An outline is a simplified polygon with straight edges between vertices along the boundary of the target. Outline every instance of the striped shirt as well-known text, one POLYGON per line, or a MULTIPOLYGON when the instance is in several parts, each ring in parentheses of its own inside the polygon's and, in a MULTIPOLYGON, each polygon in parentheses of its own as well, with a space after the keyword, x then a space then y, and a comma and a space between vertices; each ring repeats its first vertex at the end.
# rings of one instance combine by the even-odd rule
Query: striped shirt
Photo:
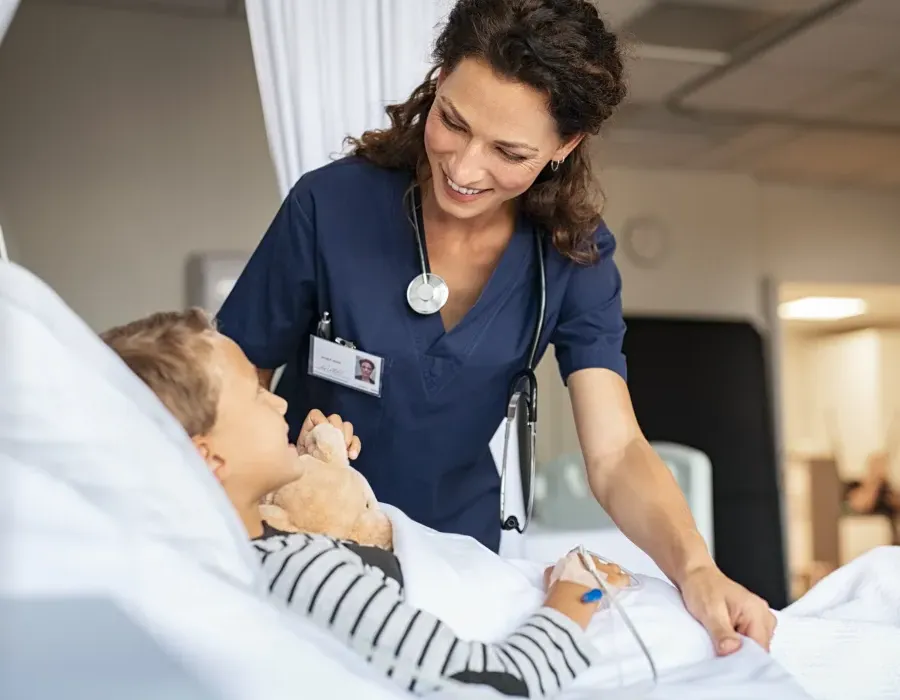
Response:
POLYGON ((441 687, 444 679, 490 686, 505 694, 533 698, 550 697, 565 688, 576 676, 597 661, 597 653, 577 624, 553 608, 543 607, 530 616, 505 641, 488 644, 460 639, 449 627, 433 615, 406 604, 401 584, 365 562, 340 542, 322 535, 293 534, 254 540, 272 597, 327 629, 409 691, 423 693, 441 687))

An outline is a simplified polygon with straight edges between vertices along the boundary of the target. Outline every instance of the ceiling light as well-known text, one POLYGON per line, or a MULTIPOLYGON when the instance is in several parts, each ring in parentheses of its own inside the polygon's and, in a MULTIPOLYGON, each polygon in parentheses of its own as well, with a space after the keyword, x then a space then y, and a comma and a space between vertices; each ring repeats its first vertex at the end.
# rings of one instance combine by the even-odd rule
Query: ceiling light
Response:
POLYGON ((854 298, 830 297, 806 297, 782 303, 779 307, 778 313, 780 318, 787 320, 823 321, 844 319, 864 314, 868 308, 864 299, 854 298))

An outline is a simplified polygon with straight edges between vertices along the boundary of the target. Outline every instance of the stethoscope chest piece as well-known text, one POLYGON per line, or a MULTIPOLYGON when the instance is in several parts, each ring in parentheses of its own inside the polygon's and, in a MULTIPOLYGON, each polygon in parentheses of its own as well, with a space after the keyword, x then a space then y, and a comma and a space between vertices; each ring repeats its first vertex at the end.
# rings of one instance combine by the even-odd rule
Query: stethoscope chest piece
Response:
POLYGON ((407 288, 406 295, 409 306, 416 312, 423 315, 432 314, 441 310, 447 302, 449 295, 449 288, 445 281, 439 276, 429 272, 423 272, 412 279, 407 288))

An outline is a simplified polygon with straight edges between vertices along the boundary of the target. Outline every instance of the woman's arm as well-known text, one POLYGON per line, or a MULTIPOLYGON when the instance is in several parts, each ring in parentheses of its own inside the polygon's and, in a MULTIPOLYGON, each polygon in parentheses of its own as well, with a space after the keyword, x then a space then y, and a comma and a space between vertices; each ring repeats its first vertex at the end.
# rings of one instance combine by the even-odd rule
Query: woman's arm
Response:
POLYGON ((646 552, 680 589, 688 611, 707 628, 720 655, 734 652, 742 645, 738 633, 746 634, 767 649, 776 621, 765 601, 725 576, 716 566, 698 530, 685 499, 672 474, 652 448, 639 428, 625 380, 627 368, 621 346, 625 332, 621 300, 621 279, 613 259, 615 241, 606 227, 601 225, 595 237, 601 255, 598 264, 573 269, 552 337, 563 380, 569 387, 577 430, 585 460, 588 479, 593 493, 625 535, 646 552))
POLYGON ((626 536, 650 555, 681 591, 687 609, 707 629, 719 654, 728 655, 741 647, 741 633, 768 649, 777 622, 766 602, 724 575, 715 564, 697 528, 684 497, 673 476, 642 434, 635 416, 626 384, 620 376, 609 370, 595 368, 578 370, 568 378, 577 431, 585 459, 587 474, 593 493, 626 536))
POLYGON ((643 435, 636 419, 627 386, 619 374, 603 369, 583 369, 571 375, 568 382, 577 432, 585 460, 589 484, 594 495, 625 535, 651 556, 663 572, 678 586, 693 569, 714 564, 706 544, 698 530, 685 498, 673 476, 643 435))
POLYGON ((272 596, 331 632, 410 691, 428 691, 445 679, 490 686, 507 695, 537 698, 557 693, 597 659, 597 652, 581 633, 597 606, 593 603, 582 603, 580 599, 587 588, 568 581, 559 581, 551 587, 544 606, 528 618, 504 642, 489 644, 461 639, 437 617, 406 604, 400 587, 381 572, 364 565, 356 555, 330 538, 300 534, 255 541, 272 596))

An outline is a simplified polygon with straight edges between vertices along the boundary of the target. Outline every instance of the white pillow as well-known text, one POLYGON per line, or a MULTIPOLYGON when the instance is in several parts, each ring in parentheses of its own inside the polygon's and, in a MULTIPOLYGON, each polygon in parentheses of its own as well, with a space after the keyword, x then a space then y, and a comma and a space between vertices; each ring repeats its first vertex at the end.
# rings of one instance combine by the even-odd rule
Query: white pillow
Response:
POLYGON ((19 266, 0 262, 0 453, 67 486, 110 519, 116 529, 157 540, 174 548, 214 572, 261 591, 261 579, 240 520, 179 424, 150 390, 127 367, 42 281, 19 266))
POLYGON ((294 700, 299 697, 336 697, 399 700, 404 694, 350 649, 292 612, 283 612, 247 588, 215 574, 179 548, 168 547, 145 533, 117 527, 116 518, 64 483, 0 453, 0 470, 15 495, 32 506, 13 509, 0 500, 0 549, 3 553, 4 575, 0 577, 0 609, 4 628, 0 640, 0 684, 10 697, 56 698, 187 697, 207 700, 294 700))

